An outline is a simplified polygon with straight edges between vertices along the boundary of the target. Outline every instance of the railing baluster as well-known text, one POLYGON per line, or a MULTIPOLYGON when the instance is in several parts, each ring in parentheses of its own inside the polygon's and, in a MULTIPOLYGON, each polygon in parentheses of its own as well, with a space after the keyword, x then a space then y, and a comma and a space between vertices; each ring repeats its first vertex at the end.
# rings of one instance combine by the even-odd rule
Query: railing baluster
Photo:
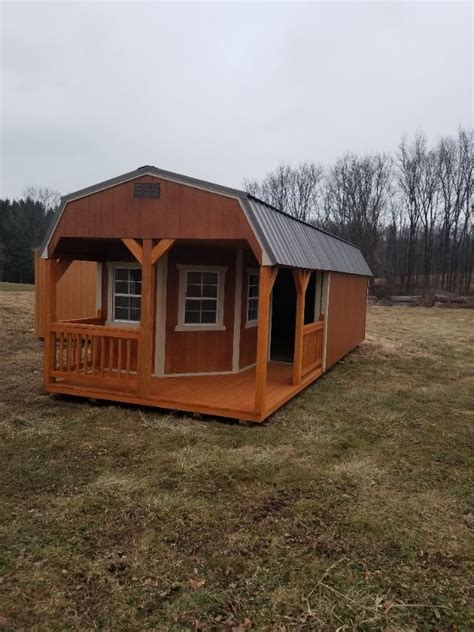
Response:
POLYGON ((71 370, 71 337, 69 333, 67 333, 66 336, 66 364, 68 374, 71 370))
POLYGON ((55 370, 57 366, 57 352, 56 333, 52 333, 50 336, 51 354, 51 360, 50 364, 51 366, 51 370, 55 370))
POLYGON ((64 335, 61 331, 59 334, 60 339, 59 360, 59 370, 63 371, 63 366, 64 346, 64 335))
POLYGON ((76 337, 76 374, 80 374, 81 354, 81 334, 77 334, 76 337))
POLYGON ((108 370, 109 374, 109 377, 112 377, 112 373, 113 353, 113 344, 114 338, 110 337, 109 340, 109 366, 108 370))
POLYGON ((117 366, 118 378, 120 379, 121 378, 122 364, 122 339, 120 338, 118 339, 117 366))
POLYGON ((127 338, 126 343, 126 378, 129 379, 130 375, 131 354, 131 340, 127 338))
MULTIPOLYGON (((48 339, 50 347, 50 369, 58 377, 70 375, 83 376, 95 375, 115 380, 130 380, 136 378, 136 347, 139 334, 131 331, 86 324, 82 325, 65 322, 52 323, 52 329, 48 339)), ((308 362, 308 348, 306 343, 312 340, 312 335, 305 340, 304 355, 304 363, 308 362)))
POLYGON ((82 335, 81 346, 81 360, 82 370, 83 374, 87 375, 87 362, 88 352, 87 343, 88 345, 87 335, 82 335))
POLYGON ((322 350, 324 331, 324 323, 320 318, 320 320, 304 326, 303 329, 303 336, 302 344, 303 348, 302 359, 302 373, 304 376, 322 365, 322 350))
POLYGON ((93 335, 91 333, 90 338, 90 373, 93 374, 94 372, 94 360, 95 344, 95 340, 93 335))
POLYGON ((101 335, 101 344, 100 365, 100 373, 102 377, 104 376, 105 358, 105 337, 101 335))
POLYGON ((87 352, 86 357, 86 363, 85 372, 86 374, 90 372, 90 368, 92 357, 92 338, 88 333, 86 336, 86 348, 87 352))

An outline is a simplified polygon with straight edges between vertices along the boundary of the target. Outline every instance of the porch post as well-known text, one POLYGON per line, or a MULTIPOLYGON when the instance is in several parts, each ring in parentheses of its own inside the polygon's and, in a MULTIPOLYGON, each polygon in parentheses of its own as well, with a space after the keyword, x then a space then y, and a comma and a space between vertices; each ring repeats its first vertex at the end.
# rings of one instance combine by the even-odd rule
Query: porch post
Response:
POLYGON ((55 341, 55 335, 51 331, 51 326, 57 319, 56 290, 56 284, 58 273, 58 267, 56 259, 46 259, 44 262, 44 351, 43 358, 44 362, 43 369, 43 382, 46 388, 53 380, 51 373, 54 367, 55 341))
POLYGON ((138 395, 144 397, 149 397, 151 386, 151 380, 153 368, 154 348, 154 329, 156 298, 156 267, 153 263, 152 258, 152 250, 153 246, 152 239, 144 239, 142 250, 142 285, 140 331, 140 335, 138 343, 137 373, 138 381, 138 395))
POLYGON ((295 328, 294 358, 293 369, 293 384, 296 385, 300 384, 302 380, 303 342, 303 333, 305 310, 305 298, 311 272, 302 270, 293 270, 293 274, 297 293, 295 328))
POLYGON ((169 251, 175 243, 175 239, 162 239, 154 247, 152 239, 143 239, 143 244, 141 248, 137 247, 135 240, 123 240, 139 260, 142 267, 142 287, 140 333, 138 345, 137 371, 138 383, 137 389, 139 396, 149 398, 151 391, 152 375, 154 367, 155 347, 156 307, 156 262, 169 251), (131 242, 135 242, 131 249, 131 242))
POLYGON ((269 322, 270 310, 270 297, 274 282, 278 271, 278 267, 260 266, 259 283, 258 316, 257 346, 256 361, 256 379, 255 402, 255 410, 257 414, 263 415, 265 408, 268 355, 269 322))

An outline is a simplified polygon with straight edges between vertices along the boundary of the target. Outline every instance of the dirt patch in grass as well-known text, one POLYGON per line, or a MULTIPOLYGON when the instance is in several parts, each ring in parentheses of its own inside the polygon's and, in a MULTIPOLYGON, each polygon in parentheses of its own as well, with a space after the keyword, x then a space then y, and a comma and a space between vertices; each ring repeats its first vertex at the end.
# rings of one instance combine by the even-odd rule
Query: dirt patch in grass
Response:
POLYGON ((182 415, 43 394, 41 383, 41 344, 32 338, 32 293, 0 293, 0 480, 2 523, 0 535, 0 628, 15 630, 143 630, 247 630, 473 630, 470 587, 472 575, 472 454, 474 313, 466 311, 376 307, 369 309, 367 342, 278 413, 263 427, 246 428, 212 419, 195 420, 182 415))

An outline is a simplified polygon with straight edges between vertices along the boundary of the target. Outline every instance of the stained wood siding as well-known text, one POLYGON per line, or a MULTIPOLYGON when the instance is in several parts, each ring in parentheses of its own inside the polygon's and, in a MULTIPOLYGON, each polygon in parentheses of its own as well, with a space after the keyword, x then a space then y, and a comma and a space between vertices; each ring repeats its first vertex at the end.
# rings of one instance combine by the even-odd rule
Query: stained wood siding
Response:
POLYGON ((177 246, 170 251, 168 261, 167 306, 165 360, 165 374, 232 371, 234 309, 235 291, 235 249, 207 248, 188 245, 177 246), (178 264, 193 265, 226 266, 228 269, 225 275, 224 315, 225 331, 174 331, 178 321, 179 277, 178 264))
POLYGON ((367 277, 330 272, 329 298, 327 324, 327 345, 326 368, 329 368, 362 342, 365 338, 367 295, 367 289, 368 281, 367 277))
MULTIPOLYGON (((74 261, 59 280, 57 284, 57 320, 95 317, 97 312, 96 306, 97 268, 96 262, 74 261)), ((44 337, 45 295, 45 260, 35 256, 35 337, 44 337)))
POLYGON ((156 178, 152 176, 143 176, 136 179, 67 203, 62 216, 53 234, 49 247, 49 256, 52 256, 60 238, 64 237, 115 238, 165 238, 188 239, 224 239, 247 240, 260 260, 262 251, 237 200, 181 184, 156 178), (135 182, 148 183, 159 183, 161 187, 161 194, 159 199, 134 198, 134 186, 135 182))

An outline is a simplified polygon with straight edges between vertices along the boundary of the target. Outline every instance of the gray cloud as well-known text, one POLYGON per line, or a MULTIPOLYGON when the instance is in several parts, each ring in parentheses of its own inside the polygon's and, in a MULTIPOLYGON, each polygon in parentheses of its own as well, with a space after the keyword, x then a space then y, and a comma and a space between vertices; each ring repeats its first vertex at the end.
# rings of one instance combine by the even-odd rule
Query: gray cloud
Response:
POLYGON ((2 4, 1 118, 1 195, 19 196, 27 184, 51 186, 64 193, 148 163, 231 186, 240 186, 244 177, 261 177, 281 160, 330 162, 345 151, 393 151, 402 134, 424 129, 431 140, 456 131, 459 125, 472 126, 472 5, 468 3, 247 3, 171 3, 6 3, 2 4))

